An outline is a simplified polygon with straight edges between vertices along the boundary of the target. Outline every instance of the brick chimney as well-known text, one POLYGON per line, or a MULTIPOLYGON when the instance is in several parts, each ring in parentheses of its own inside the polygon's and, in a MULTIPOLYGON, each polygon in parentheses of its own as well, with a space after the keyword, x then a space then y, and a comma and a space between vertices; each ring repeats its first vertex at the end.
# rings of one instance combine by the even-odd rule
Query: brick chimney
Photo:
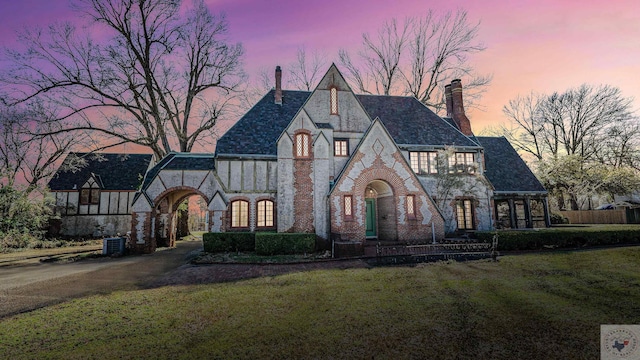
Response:
POLYGON ((445 95, 446 103, 447 117, 453 117, 453 110, 452 95, 451 84, 447 84, 449 85, 445 85, 445 95))
POLYGON ((453 118, 462 133, 468 136, 474 136, 473 131, 472 133, 470 122, 465 113, 463 103, 462 87, 460 79, 456 79, 451 82, 452 106, 453 118))
POLYGON ((281 68, 280 66, 276 66, 275 73, 275 104, 282 105, 282 84, 281 86, 282 74, 281 68))

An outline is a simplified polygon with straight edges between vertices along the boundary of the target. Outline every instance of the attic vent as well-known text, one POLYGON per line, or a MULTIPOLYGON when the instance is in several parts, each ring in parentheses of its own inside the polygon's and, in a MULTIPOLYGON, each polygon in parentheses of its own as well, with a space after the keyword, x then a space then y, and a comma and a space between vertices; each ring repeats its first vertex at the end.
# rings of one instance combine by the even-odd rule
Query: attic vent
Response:
POLYGON ((103 255, 112 255, 118 253, 123 254, 125 246, 125 237, 117 237, 115 238, 107 238, 103 239, 103 255))

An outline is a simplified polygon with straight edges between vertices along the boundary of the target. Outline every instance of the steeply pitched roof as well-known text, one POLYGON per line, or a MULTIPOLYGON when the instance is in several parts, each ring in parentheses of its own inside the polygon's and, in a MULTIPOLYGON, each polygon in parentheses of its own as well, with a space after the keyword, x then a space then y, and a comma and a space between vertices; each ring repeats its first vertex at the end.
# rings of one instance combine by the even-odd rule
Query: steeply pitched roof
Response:
POLYGON ((84 184, 93 174, 98 179, 103 190, 118 190, 127 191, 136 190, 141 183, 147 169, 152 158, 151 154, 122 154, 100 153, 70 153, 49 183, 49 187, 52 191, 71 190, 79 190, 84 184), (86 161, 86 165, 80 169, 75 171, 65 170, 73 160, 75 156, 82 158, 86 161))
POLYGON ((505 137, 476 137, 484 149, 485 166, 486 170, 485 174, 494 187, 496 192, 542 192, 546 191, 540 182, 505 137))
MULTIPOLYGON (((410 145, 433 145, 437 146, 450 145, 478 147, 479 146, 472 141, 413 97, 394 96, 356 95, 371 119, 380 118, 397 144, 410 145)), ((283 91, 283 105, 274 104, 274 94, 275 90, 271 90, 228 131, 218 141, 216 147, 216 155, 277 155, 277 139, 312 93, 304 91, 283 91)), ((328 124, 317 123, 318 128, 329 128, 328 124)))
POLYGON ((283 100, 282 105, 275 104, 274 100, 275 90, 271 90, 230 129, 216 142, 216 155, 226 154, 277 155, 276 143, 278 138, 302 106, 311 93, 304 91, 293 91, 283 90, 283 100))
POLYGON ((379 117, 397 144, 408 145, 433 145, 438 146, 449 145, 477 147, 478 145, 471 141, 464 135, 413 97, 397 96, 363 95, 356 96, 372 119, 379 117))
POLYGON ((144 179, 141 189, 146 189, 161 170, 214 170, 215 159, 213 154, 183 153, 176 153, 172 152, 167 155, 159 162, 148 171, 144 179))

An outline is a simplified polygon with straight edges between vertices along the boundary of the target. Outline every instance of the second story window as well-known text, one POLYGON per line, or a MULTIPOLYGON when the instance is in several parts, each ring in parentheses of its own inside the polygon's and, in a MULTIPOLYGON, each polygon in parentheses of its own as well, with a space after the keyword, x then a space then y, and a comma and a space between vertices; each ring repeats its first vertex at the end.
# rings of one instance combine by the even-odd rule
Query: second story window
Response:
POLYGON ((437 164, 437 152, 409 152, 410 164, 413 171, 417 174, 434 174, 438 173, 437 164))
POLYGON ((343 157, 349 156, 349 153, 348 140, 344 139, 335 139, 334 142, 334 155, 337 156, 345 156, 343 157))
POLYGON ((309 147, 310 143, 309 134, 303 133, 299 133, 295 135, 295 153, 296 157, 309 157, 310 155, 309 147))
POLYGON ((466 173, 473 174, 476 172, 475 153, 468 153, 458 152, 449 157, 449 173, 466 173))
POLYGON ((338 114, 338 99, 337 88, 333 87, 330 90, 330 112, 333 116, 334 115, 338 114))

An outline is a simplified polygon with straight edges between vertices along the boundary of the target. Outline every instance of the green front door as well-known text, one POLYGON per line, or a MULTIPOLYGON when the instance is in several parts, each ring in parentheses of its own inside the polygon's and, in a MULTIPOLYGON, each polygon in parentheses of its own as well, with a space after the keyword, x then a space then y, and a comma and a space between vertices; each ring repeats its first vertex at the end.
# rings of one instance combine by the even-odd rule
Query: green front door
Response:
POLYGON ((366 199, 365 198, 366 204, 366 237, 377 237, 376 226, 376 206, 375 199, 370 198, 366 199))

